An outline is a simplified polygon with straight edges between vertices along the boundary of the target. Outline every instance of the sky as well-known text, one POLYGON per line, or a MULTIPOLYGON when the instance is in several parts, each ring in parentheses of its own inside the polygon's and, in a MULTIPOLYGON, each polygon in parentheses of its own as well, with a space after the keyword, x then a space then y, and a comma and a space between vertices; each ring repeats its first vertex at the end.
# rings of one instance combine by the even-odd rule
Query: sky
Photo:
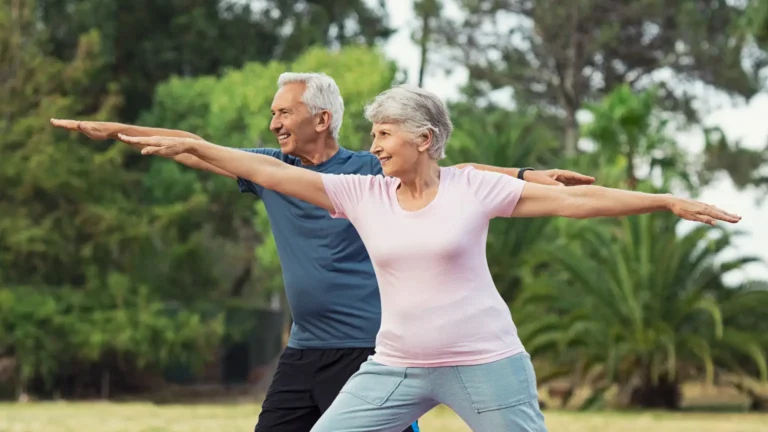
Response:
MULTIPOLYGON (((735 247, 722 257, 729 258, 739 256, 758 256, 768 263, 768 199, 758 206, 759 191, 753 190, 738 191, 726 174, 715 179, 697 199, 712 204, 743 217, 742 221, 734 227, 746 234, 735 241, 735 247)), ((744 147, 756 149, 765 147, 768 142, 768 93, 763 92, 746 101, 725 101, 704 116, 704 124, 708 126, 720 126, 730 140, 739 140, 744 147)), ((411 31, 417 24, 413 11, 412 0, 386 0, 386 5, 392 28, 400 29, 392 36, 384 47, 385 53, 407 73, 408 83, 417 84, 420 56, 418 48, 411 39, 411 31)), ((459 88, 467 79, 466 69, 454 68, 449 75, 436 69, 428 69, 423 86, 446 100, 456 99, 459 95, 459 88)), ((689 151, 697 152, 704 148, 703 138, 700 130, 686 130, 675 134, 678 142, 689 151)), ((729 275, 729 282, 754 279, 768 279, 768 264, 756 264, 745 267, 744 272, 729 275)), ((443 11, 451 16, 461 13, 450 5, 443 11)), ((681 226, 683 230, 694 225, 686 220, 681 226)))

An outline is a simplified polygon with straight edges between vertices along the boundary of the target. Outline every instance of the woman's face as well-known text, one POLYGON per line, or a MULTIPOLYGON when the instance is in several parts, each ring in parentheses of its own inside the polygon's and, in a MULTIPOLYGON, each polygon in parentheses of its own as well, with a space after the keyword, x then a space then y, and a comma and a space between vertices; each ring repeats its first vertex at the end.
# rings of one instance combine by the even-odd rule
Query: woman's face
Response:
POLYGON ((406 173, 415 170, 417 160, 422 157, 428 157, 427 150, 431 141, 431 134, 413 135, 402 128, 400 124, 388 123, 377 123, 373 125, 371 133, 373 140, 370 151, 380 160, 384 174, 388 176, 401 177, 406 173))

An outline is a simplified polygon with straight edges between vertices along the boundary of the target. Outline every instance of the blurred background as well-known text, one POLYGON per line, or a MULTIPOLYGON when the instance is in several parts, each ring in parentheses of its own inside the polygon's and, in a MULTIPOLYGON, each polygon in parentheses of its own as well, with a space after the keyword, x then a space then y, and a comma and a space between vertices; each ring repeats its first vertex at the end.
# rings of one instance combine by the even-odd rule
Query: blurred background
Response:
MULTIPOLYGON (((599 185, 696 197, 745 217, 735 228, 698 226, 661 214, 609 220, 493 221, 488 241, 488 263, 537 367, 541 401, 550 430, 768 431, 768 202, 768 0, 388 0, 183 0, 1 0, 0 5, 0 401, 0 431, 140 431, 251 430, 289 325, 278 258, 262 203, 238 193, 235 183, 158 158, 144 158, 120 142, 91 140, 48 127, 50 117, 114 121, 188 130, 216 143, 236 147, 277 146, 267 124, 278 75, 285 71, 322 71, 336 78, 347 106, 340 144, 351 149, 368 149, 370 127, 361 115, 365 102, 392 85, 407 82, 435 91, 449 102, 455 126, 447 163, 472 162, 514 167, 565 168, 595 176, 599 185)), ((422 428, 427 432, 468 430, 449 409, 439 408, 426 416, 422 428)))

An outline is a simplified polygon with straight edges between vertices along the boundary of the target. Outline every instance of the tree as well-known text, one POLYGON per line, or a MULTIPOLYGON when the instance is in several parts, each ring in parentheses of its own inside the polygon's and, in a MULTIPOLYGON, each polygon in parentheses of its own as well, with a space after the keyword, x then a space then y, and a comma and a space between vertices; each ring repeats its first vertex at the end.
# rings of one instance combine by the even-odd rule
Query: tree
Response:
POLYGON ((705 156, 703 162, 702 178, 706 183, 714 178, 714 174, 721 171, 727 172, 734 185, 740 190, 751 186, 768 190, 768 176, 763 173, 761 168, 768 165, 768 142, 763 149, 755 150, 743 147, 740 142, 729 140, 720 128, 706 128, 705 133, 705 156))
MULTIPOLYGON (((115 0, 38 0, 37 12, 41 23, 50 33, 51 54, 62 60, 70 59, 74 53, 80 35, 95 30, 100 34, 105 48, 102 60, 107 66, 103 76, 108 83, 118 85, 125 102, 121 107, 119 121, 134 122, 143 109, 150 108, 155 85, 175 75, 186 77, 218 74, 229 68, 240 68, 247 62, 294 59, 311 46, 319 45, 336 48, 348 44, 364 43, 370 45, 387 38, 392 31, 386 26, 386 15, 382 7, 369 6, 367 2, 360 0, 337 1, 319 0, 294 1, 270 0, 264 2, 218 1, 198 0, 161 2, 142 0, 127 2, 115 0)), ((105 92, 108 88, 93 85, 93 91, 105 92)))
POLYGON ((583 137, 595 144, 595 149, 587 154, 585 158, 592 161, 592 166, 610 166, 618 163, 625 167, 624 184, 635 190, 639 181, 661 180, 657 183, 662 189, 670 190, 672 186, 682 186, 694 193, 699 188, 693 158, 681 149, 668 130, 669 121, 658 114, 657 94, 654 89, 638 93, 634 92, 628 85, 620 85, 598 103, 585 104, 586 111, 591 114, 592 120, 583 126, 583 137))
POLYGON ((412 37, 419 47, 420 51, 420 63, 418 79, 418 86, 423 87, 425 75, 428 65, 428 56, 430 49, 433 44, 433 37, 438 25, 437 21, 441 14, 442 2, 438 0, 417 0, 414 4, 414 10, 421 21, 419 29, 413 33, 412 37))
POLYGON ((532 355, 546 355, 560 371, 571 376, 576 385, 585 382, 595 386, 595 400, 613 385, 619 386, 618 403, 624 406, 679 408, 680 384, 685 379, 702 376, 712 383, 718 371, 729 371, 767 379, 766 351, 768 347, 764 325, 754 326, 764 312, 768 291, 752 288, 748 285, 728 286, 722 281, 725 275, 755 260, 746 256, 723 261, 720 254, 731 245, 733 235, 712 227, 699 227, 679 237, 676 232, 676 218, 667 214, 651 214, 622 219, 615 225, 594 226, 582 230, 580 242, 562 241, 540 249, 533 262, 554 264, 554 268, 529 280, 513 309, 521 336, 532 355))
MULTIPOLYGON (((547 108, 564 119, 564 149, 568 155, 576 154, 579 128, 576 115, 584 102, 595 101, 625 82, 637 91, 654 83, 653 74, 662 71, 671 71, 675 79, 660 83, 667 106, 690 116, 694 115, 689 95, 680 90, 682 82, 702 82, 734 95, 749 97, 757 91, 756 70, 748 74, 742 67, 742 54, 749 41, 736 30, 745 10, 724 0, 711 1, 691 0, 672 2, 657 0, 618 3, 610 0, 583 0, 564 2, 552 0, 534 1, 523 0, 479 1, 458 1, 464 14, 463 18, 445 25, 442 32, 444 45, 457 53, 457 61, 469 68, 471 95, 501 88, 513 88, 515 101, 547 108)), ((752 62, 755 68, 763 67, 760 62, 752 62)))
MULTIPOLYGON (((764 0, 749 0, 746 8, 746 12, 743 17, 742 28, 746 34, 752 36, 760 48, 765 52, 768 48, 768 1, 764 0)), ((763 55, 756 58, 756 61, 761 62, 764 67, 768 61, 768 56, 763 55)))
POLYGON ((140 387, 134 383, 126 383, 124 377, 129 370, 136 368, 158 370, 172 361, 183 361, 199 369, 211 356, 223 331, 221 316, 206 316, 191 310, 172 311, 145 287, 132 286, 129 277, 115 273, 105 280, 94 277, 86 288, 24 286, 26 287, 0 288, 0 356, 14 356, 18 366, 16 381, 20 393, 25 393, 30 385, 36 385, 35 390, 46 394, 59 393, 63 396, 81 396, 85 394, 98 394, 104 398, 109 398, 111 382, 123 379, 122 386, 140 387), (89 378, 91 367, 101 375, 97 382, 89 378))
POLYGON ((129 243, 144 234, 145 223, 121 193, 132 182, 115 174, 114 169, 120 154, 104 153, 94 162, 95 148, 83 146, 73 139, 59 139, 53 131, 45 126, 47 119, 55 114, 73 116, 109 116, 120 101, 115 95, 99 100, 89 93, 89 85, 100 73, 99 53, 101 45, 97 34, 88 34, 81 39, 78 53, 72 62, 66 63, 47 56, 37 48, 46 35, 35 26, 33 18, 34 4, 18 2, 11 8, 0 7, 0 75, 8 77, 1 85, 3 133, 0 137, 0 211, 0 265, 3 269, 1 282, 13 284, 82 284, 88 265, 104 265, 124 269, 131 264, 123 254, 129 243))
MULTIPOLYGON (((48 391, 58 378, 77 373, 81 376, 92 366, 121 370, 121 364, 111 363, 113 354, 124 364, 161 365, 169 355, 185 356, 198 360, 209 354, 216 337, 215 317, 208 319, 191 309, 170 318, 158 287, 137 282, 145 252, 166 233, 152 223, 159 215, 169 215, 169 208, 147 206, 141 179, 123 169, 126 152, 123 147, 94 144, 72 134, 60 133, 47 125, 51 116, 103 120, 114 116, 122 103, 118 91, 98 92, 93 89, 105 87, 102 39, 96 31, 81 35, 73 58, 65 61, 47 54, 48 30, 38 25, 35 1, 0 3, 0 131, 0 320, 0 357, 14 357, 18 368, 16 378, 21 388, 37 382, 48 391)), ((192 282, 205 284, 205 278, 192 282)))

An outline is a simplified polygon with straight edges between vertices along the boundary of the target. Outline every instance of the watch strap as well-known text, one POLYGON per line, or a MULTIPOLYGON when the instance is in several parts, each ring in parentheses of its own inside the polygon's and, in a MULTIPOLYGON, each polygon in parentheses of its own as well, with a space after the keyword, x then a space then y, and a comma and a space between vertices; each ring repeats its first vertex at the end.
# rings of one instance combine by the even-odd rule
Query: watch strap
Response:
POLYGON ((521 180, 524 180, 524 173, 527 171, 534 171, 535 169, 530 167, 526 167, 524 168, 520 168, 518 171, 517 178, 521 180))

